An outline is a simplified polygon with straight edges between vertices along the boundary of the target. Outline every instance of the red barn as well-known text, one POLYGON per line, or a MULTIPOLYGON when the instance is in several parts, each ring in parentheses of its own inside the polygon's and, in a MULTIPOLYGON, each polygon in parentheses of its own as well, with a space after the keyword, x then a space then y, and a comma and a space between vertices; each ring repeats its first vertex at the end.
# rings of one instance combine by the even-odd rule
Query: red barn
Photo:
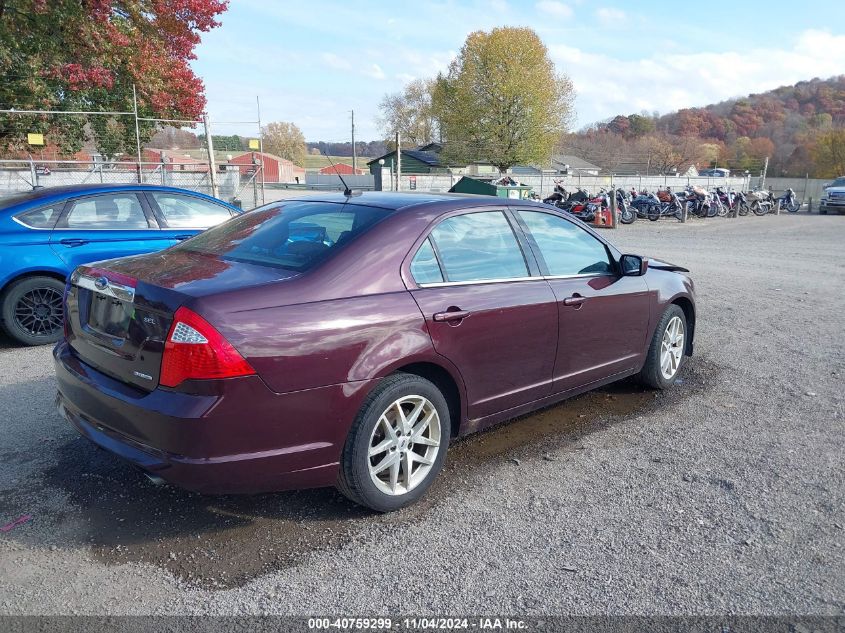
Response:
POLYGON ((264 182, 286 183, 305 182, 305 169, 296 165, 289 160, 264 152, 248 152, 228 160, 229 164, 238 165, 242 176, 251 174, 255 164, 261 163, 264 167, 264 182))
POLYGON ((364 169, 358 168, 353 168, 350 164, 344 163, 335 163, 334 167, 327 165, 319 170, 319 173, 323 175, 335 175, 339 173, 341 175, 363 175, 367 173, 364 169))

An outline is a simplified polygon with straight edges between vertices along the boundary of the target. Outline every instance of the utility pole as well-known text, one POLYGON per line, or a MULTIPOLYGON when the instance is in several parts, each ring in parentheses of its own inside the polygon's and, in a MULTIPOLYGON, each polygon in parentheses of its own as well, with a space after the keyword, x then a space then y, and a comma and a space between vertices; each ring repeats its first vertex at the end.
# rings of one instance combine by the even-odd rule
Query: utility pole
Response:
POLYGON ((140 140, 139 121, 136 87, 133 82, 133 105, 135 124, 136 145, 137 151, 137 159, 138 163, 137 168, 137 180, 139 184, 142 184, 142 153, 140 140))
MULTIPOLYGON (((257 112, 257 120, 259 135, 259 151, 261 155, 261 160, 262 164, 261 169, 261 205, 265 204, 265 174, 263 166, 264 157, 263 152, 263 129, 261 123, 260 101, 258 96, 256 96, 257 112)), ((255 203, 257 207, 258 202, 256 198, 255 203)))
POLYGON ((762 180, 761 189, 765 189, 765 185, 767 172, 769 161, 769 156, 765 157, 763 169, 762 174, 762 180))
POLYGON ((401 139, 400 134, 397 130, 396 135, 396 187, 395 191, 400 191, 401 173, 401 139))
POLYGON ((357 163, 357 155, 355 141, 355 133, 354 112, 354 108, 351 112, 351 128, 352 150, 352 161, 353 173, 357 172, 356 171, 357 163))
POLYGON ((216 176, 216 170, 211 132, 207 113, 203 113, 203 118, 209 163, 209 171, 212 195, 212 196, 219 199, 219 193, 216 176))

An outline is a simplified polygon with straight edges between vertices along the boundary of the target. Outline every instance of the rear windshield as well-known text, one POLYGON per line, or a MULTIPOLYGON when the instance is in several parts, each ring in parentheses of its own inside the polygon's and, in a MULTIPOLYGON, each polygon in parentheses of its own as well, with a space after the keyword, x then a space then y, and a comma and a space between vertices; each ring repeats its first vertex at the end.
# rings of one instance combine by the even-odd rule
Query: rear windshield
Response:
POLYGON ((276 267, 303 272, 325 260, 339 248, 370 228, 377 222, 391 214, 391 210, 348 204, 298 201, 285 203, 273 203, 246 213, 202 233, 174 248, 215 256, 228 261, 237 261, 276 267))

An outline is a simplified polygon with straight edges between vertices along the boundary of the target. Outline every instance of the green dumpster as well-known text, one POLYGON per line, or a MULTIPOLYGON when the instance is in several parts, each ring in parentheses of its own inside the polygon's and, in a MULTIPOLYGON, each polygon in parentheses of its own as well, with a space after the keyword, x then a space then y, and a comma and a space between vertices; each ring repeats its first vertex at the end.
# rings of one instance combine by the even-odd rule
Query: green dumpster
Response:
POLYGON ((531 186, 520 184, 509 177, 489 178, 464 176, 450 188, 448 192, 495 196, 514 199, 527 199, 532 191, 531 186))

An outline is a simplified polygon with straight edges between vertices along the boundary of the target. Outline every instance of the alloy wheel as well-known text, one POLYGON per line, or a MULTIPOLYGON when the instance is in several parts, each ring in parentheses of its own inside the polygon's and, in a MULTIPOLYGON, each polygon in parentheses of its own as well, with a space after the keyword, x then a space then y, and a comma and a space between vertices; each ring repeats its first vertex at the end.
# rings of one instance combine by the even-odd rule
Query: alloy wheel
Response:
POLYGON ((685 331, 683 321, 677 316, 672 316, 664 331, 661 343, 660 362, 660 368, 662 376, 667 380, 673 378, 680 366, 684 351, 685 337, 685 331))
POLYGON ((50 337, 63 328, 63 298, 61 293, 52 288, 34 288, 21 296, 14 308, 14 317, 16 325, 28 334, 37 337, 50 337))
POLYGON ((417 395, 408 395, 398 399, 388 406, 378 419, 370 438, 368 454, 368 462, 370 477, 377 488, 387 495, 404 495, 425 481, 435 462, 441 443, 441 424, 437 409, 427 398, 417 395))

